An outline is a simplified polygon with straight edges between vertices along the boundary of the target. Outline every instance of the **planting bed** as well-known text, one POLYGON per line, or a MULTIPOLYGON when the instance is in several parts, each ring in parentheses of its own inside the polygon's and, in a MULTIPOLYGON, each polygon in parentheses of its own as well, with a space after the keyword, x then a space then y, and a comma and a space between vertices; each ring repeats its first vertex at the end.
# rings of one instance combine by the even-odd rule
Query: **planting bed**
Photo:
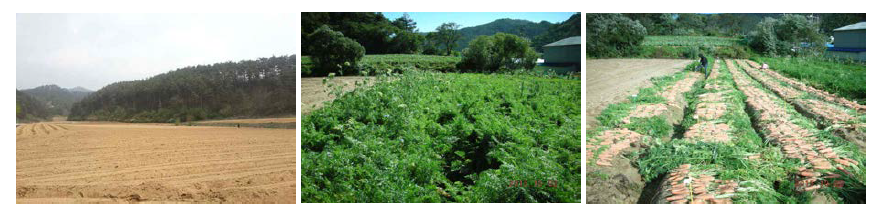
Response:
POLYGON ((687 104, 686 93, 696 88, 698 81, 702 79, 703 74, 694 72, 681 72, 662 78, 654 79, 654 87, 641 89, 638 94, 629 98, 630 102, 611 105, 599 118, 603 125, 593 130, 588 130, 587 145, 587 203, 634 203, 638 201, 644 184, 638 171, 633 165, 638 153, 644 151, 642 147, 654 141, 664 140, 669 138, 673 129, 681 120, 687 104))

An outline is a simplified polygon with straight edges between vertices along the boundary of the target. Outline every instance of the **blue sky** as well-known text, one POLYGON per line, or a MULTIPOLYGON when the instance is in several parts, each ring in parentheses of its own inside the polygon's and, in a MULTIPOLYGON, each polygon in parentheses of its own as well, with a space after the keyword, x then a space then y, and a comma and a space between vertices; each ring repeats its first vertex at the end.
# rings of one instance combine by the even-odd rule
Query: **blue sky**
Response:
MULTIPOLYGON (((501 18, 521 19, 528 20, 535 22, 539 22, 543 20, 553 23, 558 23, 566 20, 577 12, 407 12, 410 16, 417 24, 417 28, 422 32, 431 32, 441 24, 448 22, 454 22, 461 25, 461 28, 485 24, 501 18)), ((393 20, 402 16, 404 12, 385 12, 384 14, 389 20, 393 20)))

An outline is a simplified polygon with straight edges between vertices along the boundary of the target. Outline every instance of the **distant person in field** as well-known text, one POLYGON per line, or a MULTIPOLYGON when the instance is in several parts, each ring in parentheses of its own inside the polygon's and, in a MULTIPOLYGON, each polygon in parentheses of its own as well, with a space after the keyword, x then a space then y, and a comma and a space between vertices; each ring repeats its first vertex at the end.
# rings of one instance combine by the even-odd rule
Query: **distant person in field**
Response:
POLYGON ((705 68, 707 64, 707 59, 703 56, 705 55, 699 54, 700 60, 700 64, 702 64, 698 67, 701 67, 702 69, 706 69, 705 68))

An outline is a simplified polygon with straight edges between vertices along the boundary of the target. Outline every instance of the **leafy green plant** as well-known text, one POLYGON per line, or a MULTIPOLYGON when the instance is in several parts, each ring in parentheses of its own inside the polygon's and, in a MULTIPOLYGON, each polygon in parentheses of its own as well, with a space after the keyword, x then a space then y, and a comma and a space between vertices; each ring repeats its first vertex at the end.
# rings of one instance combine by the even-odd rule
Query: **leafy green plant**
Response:
POLYGON ((370 88, 360 88, 344 94, 326 106, 304 117, 302 124, 302 202, 581 202, 581 166, 580 81, 509 74, 471 74, 437 73, 410 68, 400 75, 384 70, 370 88), (543 181, 556 181, 554 186, 509 187, 514 180, 543 181))

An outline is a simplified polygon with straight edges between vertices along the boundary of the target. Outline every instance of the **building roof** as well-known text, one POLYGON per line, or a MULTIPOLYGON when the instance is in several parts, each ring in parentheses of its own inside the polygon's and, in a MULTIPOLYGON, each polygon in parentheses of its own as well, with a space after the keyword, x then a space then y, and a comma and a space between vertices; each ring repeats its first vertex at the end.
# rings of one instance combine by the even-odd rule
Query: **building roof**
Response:
POLYGON ((581 37, 579 36, 572 36, 574 37, 570 37, 545 45, 544 46, 544 47, 563 46, 577 45, 581 45, 581 37))
POLYGON ((839 31, 858 30, 865 30, 866 28, 866 22, 865 22, 854 23, 856 24, 847 25, 833 30, 835 31, 839 31))

